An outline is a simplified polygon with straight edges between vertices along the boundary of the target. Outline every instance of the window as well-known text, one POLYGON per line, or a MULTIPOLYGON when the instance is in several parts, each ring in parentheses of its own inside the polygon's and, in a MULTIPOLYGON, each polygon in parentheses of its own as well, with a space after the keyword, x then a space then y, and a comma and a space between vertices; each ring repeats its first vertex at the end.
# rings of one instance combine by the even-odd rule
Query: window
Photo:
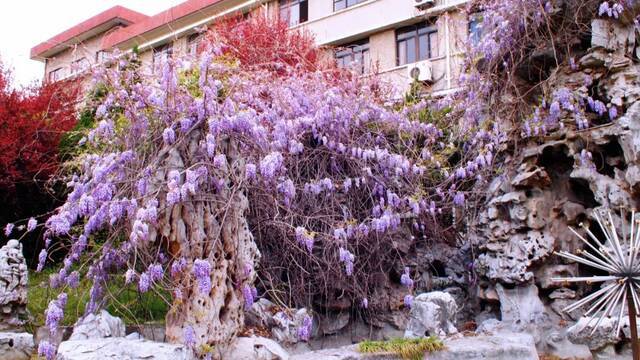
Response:
POLYGON ((294 26, 307 21, 308 19, 308 0, 280 0, 280 10, 279 14, 281 19, 286 20, 290 26, 294 26))
POLYGON ((336 51, 335 56, 338 68, 351 68, 359 74, 365 74, 370 72, 370 62, 369 41, 367 38, 366 40, 350 44, 341 48, 336 51))
POLYGON ((482 13, 474 13, 469 18, 469 38, 470 44, 478 44, 482 36, 482 13))
POLYGON ((101 50, 96 53, 96 63, 102 64, 110 60, 111 58, 111 54, 108 52, 104 50, 101 50))
POLYGON ((357 4, 368 0, 334 0, 334 11, 338 11, 357 4))
POLYGON ((154 72, 161 70, 164 63, 169 60, 172 56, 172 45, 173 44, 169 43, 158 47, 153 50, 153 66, 154 72))
POLYGON ((62 79, 62 74, 63 70, 62 68, 58 68, 53 70, 48 73, 48 81, 50 82, 54 82, 58 81, 62 79))
POLYGON ((397 51, 397 65, 404 65, 431 58, 438 56, 438 44, 437 29, 435 25, 422 24, 403 28, 396 31, 397 51))
POLYGON ((79 59, 72 62, 71 65, 71 72, 73 75, 82 73, 83 72, 90 68, 90 63, 85 57, 79 59))
POLYGON ((188 55, 193 56, 195 56, 199 54, 202 50, 200 47, 201 44, 203 39, 203 35, 199 33, 194 33, 189 36, 187 40, 187 45, 188 55))

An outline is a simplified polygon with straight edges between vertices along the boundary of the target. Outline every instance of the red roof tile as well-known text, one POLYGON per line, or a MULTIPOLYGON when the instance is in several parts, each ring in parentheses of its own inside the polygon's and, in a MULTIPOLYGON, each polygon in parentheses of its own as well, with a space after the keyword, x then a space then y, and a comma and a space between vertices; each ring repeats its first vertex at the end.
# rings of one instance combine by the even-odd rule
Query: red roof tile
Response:
POLYGON ((133 24, 140 23, 150 18, 146 15, 142 14, 121 6, 115 6, 82 22, 38 45, 32 48, 30 55, 32 59, 40 57, 45 53, 51 50, 57 46, 69 41, 95 28, 114 20, 120 20, 126 23, 133 24))
POLYGON ((109 35, 103 42, 103 48, 110 48, 123 42, 157 28, 188 15, 225 0, 188 0, 170 8, 143 21, 119 30, 109 35))

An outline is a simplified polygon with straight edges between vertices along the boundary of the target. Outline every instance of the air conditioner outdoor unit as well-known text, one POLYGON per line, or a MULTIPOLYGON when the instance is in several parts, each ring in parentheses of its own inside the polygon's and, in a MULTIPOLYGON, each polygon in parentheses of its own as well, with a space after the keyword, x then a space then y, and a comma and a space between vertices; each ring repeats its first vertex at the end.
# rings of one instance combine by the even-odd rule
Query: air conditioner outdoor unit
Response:
POLYGON ((435 5, 435 0, 415 0, 415 7, 421 9, 425 9, 431 7, 435 5))
POLYGON ((411 83, 415 81, 426 83, 433 83, 432 68, 432 63, 428 60, 424 60, 426 61, 421 61, 416 63, 410 64, 407 69, 407 73, 409 82, 411 83))

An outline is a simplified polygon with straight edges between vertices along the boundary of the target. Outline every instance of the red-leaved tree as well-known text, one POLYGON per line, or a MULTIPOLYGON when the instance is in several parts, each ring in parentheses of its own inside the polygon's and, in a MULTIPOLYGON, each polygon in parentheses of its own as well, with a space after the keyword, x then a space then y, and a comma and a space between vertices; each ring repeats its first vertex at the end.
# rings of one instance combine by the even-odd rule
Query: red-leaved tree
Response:
POLYGON ((284 21, 271 18, 264 15, 259 15, 246 19, 239 17, 231 18, 218 23, 207 32, 205 46, 209 44, 222 44, 223 48, 221 50, 232 58, 238 60, 243 67, 267 67, 274 69, 283 64, 289 66, 300 67, 305 70, 313 71, 331 67, 332 61, 322 61, 322 50, 318 48, 312 35, 304 31, 290 31, 288 23, 284 21))
MULTIPOLYGON (((68 81, 18 88, 12 84, 12 72, 0 62, 0 200, 4 206, 0 212, 0 224, 23 220, 31 216, 44 214, 56 206, 56 199, 45 190, 45 184, 57 170, 59 165, 59 146, 62 135, 76 125, 76 105, 80 90, 80 85, 73 81, 68 81)), ((28 247, 24 250, 29 253, 33 250, 28 247)))

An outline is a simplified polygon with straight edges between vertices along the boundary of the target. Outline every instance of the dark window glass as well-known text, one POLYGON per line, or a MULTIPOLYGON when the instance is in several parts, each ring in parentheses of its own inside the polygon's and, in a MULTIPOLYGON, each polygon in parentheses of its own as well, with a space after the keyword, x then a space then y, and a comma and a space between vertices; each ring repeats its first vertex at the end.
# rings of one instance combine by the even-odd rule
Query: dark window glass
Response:
POLYGON ((363 2, 368 0, 334 0, 334 11, 342 10, 343 9, 363 2))
POLYGON ((48 81, 51 82, 55 82, 62 79, 62 73, 63 69, 62 68, 58 68, 49 72, 48 77, 48 81))
POLYGON ((397 65, 403 65, 431 58, 438 56, 438 42, 437 29, 435 25, 421 24, 398 29, 396 32, 397 54, 397 65))
POLYGON ((102 50, 101 50, 96 53, 96 62, 99 63, 103 63, 108 61, 111 59, 111 55, 108 51, 102 50))
POLYGON ((280 0, 280 7, 279 12, 280 18, 288 22, 289 26, 294 26, 307 21, 308 19, 308 0, 280 0))
POLYGON ((469 39, 472 44, 478 44, 482 36, 482 28, 481 24, 482 20, 482 13, 477 13, 471 15, 469 19, 469 39))
POLYGON ((342 47, 336 51, 335 55, 337 66, 341 68, 347 68, 352 69, 359 74, 367 74, 370 70, 370 61, 369 40, 368 39, 358 42, 352 43, 342 47))
POLYGON ((172 57, 173 50, 172 49, 172 45, 173 44, 169 43, 158 47, 153 50, 153 67, 154 71, 159 71, 162 69, 162 65, 168 60, 172 57))
POLYGON ((203 35, 199 33, 194 33, 189 36, 187 40, 187 47, 188 53, 190 56, 194 56, 198 55, 201 51, 201 49, 200 45, 202 41, 203 37, 203 35))

